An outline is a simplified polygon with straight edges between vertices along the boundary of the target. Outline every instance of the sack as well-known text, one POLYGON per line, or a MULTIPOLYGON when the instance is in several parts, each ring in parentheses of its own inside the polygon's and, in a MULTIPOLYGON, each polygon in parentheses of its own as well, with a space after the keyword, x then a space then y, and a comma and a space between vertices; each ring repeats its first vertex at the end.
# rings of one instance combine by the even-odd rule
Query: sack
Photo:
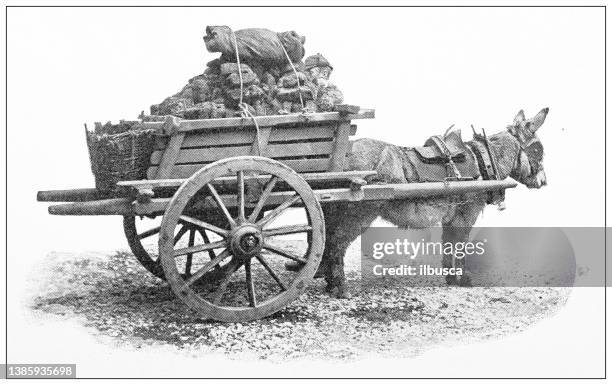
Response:
MULTIPOLYGON (((265 29, 252 28, 234 31, 241 61, 250 62, 256 62, 271 65, 287 64, 287 59, 283 51, 283 45, 292 62, 299 62, 304 56, 305 52, 303 46, 305 39, 293 31, 288 32, 278 33, 265 29)), ((209 52, 220 52, 229 61, 236 61, 234 42, 230 28, 226 26, 207 26, 204 38, 206 47, 209 52)))

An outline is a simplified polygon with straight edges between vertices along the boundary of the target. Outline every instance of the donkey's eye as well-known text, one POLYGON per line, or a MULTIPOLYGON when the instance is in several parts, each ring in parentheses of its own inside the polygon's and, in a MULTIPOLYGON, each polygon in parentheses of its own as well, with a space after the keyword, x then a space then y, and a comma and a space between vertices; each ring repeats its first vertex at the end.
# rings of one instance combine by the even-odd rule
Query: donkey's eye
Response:
POLYGON ((527 147, 526 150, 528 157, 533 159, 539 161, 543 159, 544 152, 543 147, 540 142, 535 142, 527 147))

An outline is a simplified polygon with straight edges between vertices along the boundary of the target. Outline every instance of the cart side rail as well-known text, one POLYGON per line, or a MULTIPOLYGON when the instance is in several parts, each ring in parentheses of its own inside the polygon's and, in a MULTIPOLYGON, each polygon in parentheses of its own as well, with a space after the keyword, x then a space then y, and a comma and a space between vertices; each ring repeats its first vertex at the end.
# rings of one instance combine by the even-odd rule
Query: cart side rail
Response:
MULTIPOLYGON (((344 108, 335 106, 342 111, 305 114, 273 115, 260 116, 256 117, 257 123, 260 127, 272 127, 289 128, 293 125, 300 124, 320 124, 359 119, 373 119, 375 116, 375 109, 359 109, 358 112, 351 113, 353 106, 347 106, 345 111, 344 108)), ((169 134, 174 132, 185 133, 197 131, 214 131, 218 129, 239 127, 242 128, 254 127, 255 123, 251 118, 239 117, 234 118, 203 119, 191 120, 178 120, 177 126, 170 128, 166 122, 146 122, 142 124, 147 128, 152 128, 157 130, 161 133, 169 134)))
MULTIPOLYGON (((302 177, 312 186, 337 187, 341 185, 345 186, 349 184, 353 184, 359 186, 366 184, 365 179, 373 178, 377 173, 371 170, 357 170, 353 171, 312 173, 302 174, 302 177)), ((76 188, 78 189, 60 190, 46 190, 37 192, 37 200, 40 202, 84 202, 108 199, 118 197, 103 193, 94 188, 76 188)), ((158 189, 177 188, 181 186, 186 179, 175 179, 141 180, 118 182, 118 185, 127 188, 133 188, 136 196, 143 192, 150 190, 158 189)), ((237 180, 235 176, 228 176, 215 179, 212 184, 217 187, 228 188, 236 188, 237 180)), ((250 176, 246 179, 255 179, 260 182, 264 182, 269 179, 269 175, 262 174, 254 176, 250 176)), ((129 198, 127 195, 120 198, 129 198)))
POLYGON ((350 151, 351 143, 348 138, 356 133, 356 126, 351 124, 351 119, 374 118, 374 110, 362 110, 355 106, 342 105, 337 107, 342 111, 323 113, 265 116, 253 118, 234 118, 191 120, 181 120, 175 117, 167 117, 166 122, 144 123, 145 127, 153 128, 166 135, 158 138, 147 173, 147 179, 188 178, 204 166, 219 160, 237 156, 256 155, 274 159, 301 173, 329 171, 344 171, 346 156, 350 151))

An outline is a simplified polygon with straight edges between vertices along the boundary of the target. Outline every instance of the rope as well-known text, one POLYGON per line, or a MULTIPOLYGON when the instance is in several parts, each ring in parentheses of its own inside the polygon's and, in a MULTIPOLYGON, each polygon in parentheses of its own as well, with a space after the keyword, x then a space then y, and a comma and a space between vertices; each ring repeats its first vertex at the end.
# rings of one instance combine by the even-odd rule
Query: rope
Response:
POLYGON ((305 106, 302 95, 301 90, 301 86, 297 69, 295 67, 284 46, 284 45, 280 44, 286 57, 296 77, 297 84, 298 88, 298 92, 300 100, 300 102, 302 110, 304 110, 305 106))
POLYGON ((234 46, 235 50, 238 69, 238 73, 240 82, 240 93, 239 106, 243 104, 243 83, 242 70, 240 61, 240 57, 238 48, 236 36, 233 30, 230 27, 230 29, 234 43, 234 46))
MULTIPOLYGON (((239 52, 236 35, 232 29, 228 27, 230 30, 233 40, 238 70, 240 85, 240 96, 238 105, 241 111, 241 116, 245 118, 251 118, 254 124, 256 131, 255 148, 257 156, 261 156, 261 138, 259 125, 255 117, 248 109, 248 105, 243 102, 244 88, 243 78, 239 52)), ((302 111, 306 110, 301 90, 301 85, 298 72, 287 52, 284 46, 281 45, 284 53, 296 77, 299 98, 302 111)))
POLYGON ((246 103, 241 103, 239 106, 241 110, 241 115, 244 117, 250 117, 252 120, 254 124, 256 131, 256 139, 255 137, 256 143, 255 141, 256 146, 255 148, 257 156, 261 156, 261 148, 260 129, 257 121, 255 117, 250 112, 246 103))
POLYGON ((255 147, 256 155, 261 157, 261 146, 260 129, 257 121, 254 115, 252 115, 248 109, 248 105, 243 102, 244 87, 239 53, 236 36, 233 30, 230 27, 230 31, 233 39, 238 69, 238 73, 240 82, 240 97, 238 105, 241 111, 241 116, 251 118, 254 124, 256 130, 255 147))

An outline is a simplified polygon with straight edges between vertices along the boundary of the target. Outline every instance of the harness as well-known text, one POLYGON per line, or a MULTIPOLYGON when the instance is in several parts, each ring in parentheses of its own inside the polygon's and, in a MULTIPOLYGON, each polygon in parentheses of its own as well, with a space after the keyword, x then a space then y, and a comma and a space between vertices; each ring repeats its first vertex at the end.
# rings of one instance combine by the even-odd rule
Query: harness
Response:
MULTIPOLYGON (((423 147, 408 147, 398 146, 406 163, 410 165, 410 172, 405 167, 404 172, 406 179, 422 182, 441 181, 474 180, 481 176, 483 180, 501 180, 498 160, 484 129, 478 134, 472 125, 473 141, 463 142, 459 135, 452 132, 448 135, 430 137, 423 147)), ((522 170, 521 160, 522 154, 526 154, 529 164, 529 174, 532 175, 540 170, 540 163, 543 158, 543 147, 538 138, 534 137, 523 143, 519 140, 519 151, 513 169, 522 170)), ((505 190, 501 189, 487 192, 486 204, 497 204, 499 210, 504 210, 505 190)))
POLYGON ((469 177, 463 177, 460 171, 453 160, 453 157, 451 152, 442 138, 438 136, 432 136, 430 139, 432 144, 440 151, 443 156, 444 161, 447 168, 447 176, 446 180, 473 180, 469 177))
MULTIPOLYGON (((478 134, 472 125, 473 136, 473 140, 467 143, 468 146, 472 151, 476 157, 483 180, 500 180, 498 163, 495 155, 491 148, 489 140, 484 129, 482 129, 482 134, 478 134)), ((503 202, 505 198, 505 191, 504 189, 496 191, 487 191, 487 204, 498 204, 501 209, 503 209, 503 202)))

